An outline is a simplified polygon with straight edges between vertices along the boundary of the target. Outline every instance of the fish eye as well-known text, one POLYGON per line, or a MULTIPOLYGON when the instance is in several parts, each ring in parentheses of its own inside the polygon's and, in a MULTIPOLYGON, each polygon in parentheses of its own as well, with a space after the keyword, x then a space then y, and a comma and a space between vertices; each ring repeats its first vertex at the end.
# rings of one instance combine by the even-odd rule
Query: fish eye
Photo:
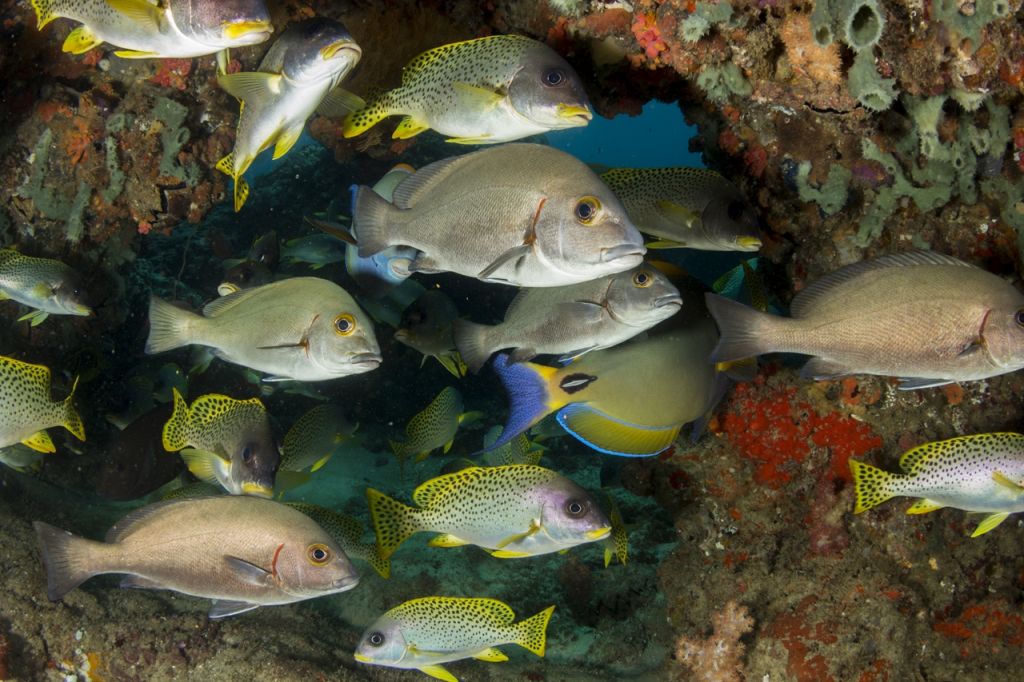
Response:
POLYGON ((555 68, 557 69, 551 69, 544 73, 543 78, 544 84, 549 87, 556 87, 564 83, 566 79, 564 70, 555 68))
POLYGON ((637 287, 644 288, 651 286, 654 278, 646 271, 641 270, 633 275, 633 282, 637 287))
POLYGON ((727 207, 727 214, 729 219, 734 222, 738 222, 745 212, 745 208, 742 202, 738 201, 731 201, 727 207))
POLYGON ((309 546, 307 550, 307 557, 310 563, 316 566, 322 566, 329 562, 331 558, 331 551, 326 545, 317 543, 309 546))
POLYGON ((369 634, 367 638, 367 642, 374 647, 378 647, 384 644, 385 640, 385 636, 380 632, 375 631, 369 634))
POLYGON ((1024 308, 1020 308, 1015 314, 1015 322, 1020 326, 1024 327, 1024 308))
POLYGON ((595 197, 589 196, 581 199, 576 205, 574 211, 577 221, 584 225, 588 225, 592 223, 601 207, 601 202, 595 197))
POLYGON ((355 318, 350 314, 344 313, 337 316, 334 321, 334 327, 338 335, 347 336, 353 333, 356 328, 356 323, 355 318))
POLYGON ((587 510, 587 506, 585 503, 578 500, 573 499, 568 501, 567 501, 564 508, 566 513, 571 517, 577 518, 583 516, 587 510))
POLYGON ((243 462, 247 464, 251 462, 253 455, 252 449, 248 446, 245 446, 242 452, 242 458, 243 462))

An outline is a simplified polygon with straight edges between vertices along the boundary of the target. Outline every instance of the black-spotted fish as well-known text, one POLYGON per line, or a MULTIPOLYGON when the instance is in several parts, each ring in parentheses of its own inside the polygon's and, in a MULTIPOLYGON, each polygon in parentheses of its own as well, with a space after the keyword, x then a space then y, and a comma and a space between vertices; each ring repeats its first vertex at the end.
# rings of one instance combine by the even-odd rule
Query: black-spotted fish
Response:
POLYGON ((458 318, 458 311, 452 299, 439 289, 428 289, 403 311, 400 324, 394 335, 396 340, 422 353, 424 363, 428 357, 433 357, 456 378, 460 378, 466 374, 466 366, 457 350, 453 335, 453 324, 458 318))
POLYGON ((722 335, 713 355, 714 361, 725 362, 773 352, 797 353, 814 356, 803 367, 802 376, 815 379, 829 379, 853 373, 899 377, 901 389, 927 388, 952 382, 984 379, 1024 368, 1024 295, 1003 278, 949 256, 927 251, 915 251, 888 255, 846 266, 808 285, 792 300, 789 319, 767 314, 714 294, 707 294, 708 305, 722 335))
POLYGON ((899 461, 900 473, 891 473, 860 461, 849 460, 855 484, 856 502, 855 513, 861 513, 893 497, 902 496, 920 498, 907 510, 907 514, 922 514, 946 507, 987 514, 970 537, 976 537, 988 532, 1004 521, 1010 514, 1024 511, 1024 435, 1004 432, 965 436, 923 444, 904 453, 899 461))
POLYGON ((436 596, 414 599, 391 609, 373 623, 362 636, 354 655, 356 660, 362 663, 404 669, 415 669, 444 682, 459 682, 442 664, 468 658, 491 662, 506 662, 509 658, 496 647, 505 644, 516 644, 539 656, 544 656, 546 645, 546 630, 555 606, 551 606, 523 621, 515 622, 515 612, 506 604, 495 599, 443 597, 436 596))
POLYGON ((287 153, 298 140, 309 117, 317 110, 333 115, 356 106, 355 97, 337 87, 361 58, 361 50, 341 23, 319 17, 292 23, 270 48, 256 71, 218 75, 218 83, 242 103, 233 152, 219 161, 215 167, 234 179, 234 209, 238 212, 248 197, 249 189, 243 175, 258 155, 270 146, 274 146, 273 160, 287 153))
POLYGON ((9 299, 37 309, 18 318, 18 321, 30 321, 33 327, 41 323, 51 314, 62 315, 88 316, 93 312, 83 301, 83 290, 80 276, 67 265, 57 260, 25 256, 13 249, 0 249, 0 301, 9 299))
POLYGON ((557 552, 585 543, 603 539, 610 531, 610 523, 592 495, 572 481, 551 470, 531 465, 511 465, 495 467, 471 467, 426 481, 412 492, 417 507, 410 507, 372 488, 366 491, 378 544, 384 557, 390 557, 407 538, 418 532, 439 532, 428 544, 439 547, 453 547, 471 544, 482 548, 499 558, 519 558, 557 552))
POLYGON ((606 492, 606 498, 608 502, 609 514, 611 525, 611 532, 602 542, 604 549, 604 564, 606 569, 611 563, 613 558, 617 559, 621 565, 626 565, 628 558, 628 535, 626 526, 623 520, 619 506, 612 495, 606 492))
POLYGON ((757 251, 761 246, 757 215, 736 187, 717 172, 701 168, 672 167, 668 168, 615 168, 602 173, 601 177, 621 200, 631 219, 641 231, 659 239, 647 244, 647 248, 688 248, 713 251, 757 251))
POLYGON ((510 141, 554 130, 588 125, 593 116, 585 90, 577 74, 563 58, 546 45, 526 37, 514 35, 498 35, 440 46, 418 55, 403 68, 401 87, 386 92, 346 117, 343 129, 344 137, 355 137, 390 115, 405 115, 392 135, 398 139, 407 139, 431 128, 448 138, 448 142, 463 144, 490 144, 510 141))
POLYGON ((301 512, 270 500, 241 496, 216 496, 158 502, 131 512, 112 527, 102 542, 88 540, 39 521, 34 523, 46 572, 48 597, 55 602, 93 576, 105 574, 122 574, 121 587, 168 590, 215 600, 208 617, 217 619, 269 605, 286 604, 349 590, 358 584, 358 573, 330 535, 301 512))
POLYGON ((316 472, 331 458, 342 444, 352 437, 358 425, 349 422, 341 406, 334 404, 317 405, 301 416, 288 431, 283 441, 280 468, 287 471, 305 471, 316 472))
POLYGON ((288 505, 306 514, 331 535, 348 557, 363 560, 370 564, 379 575, 386 579, 390 577, 390 561, 382 556, 375 542, 364 542, 363 537, 366 529, 359 520, 318 505, 303 503, 289 503, 288 505))
POLYGON ((56 449, 46 429, 56 426, 62 426, 80 440, 85 441, 84 425, 73 404, 77 377, 66 399, 58 401, 50 401, 51 373, 48 367, 26 363, 9 357, 0 356, 0 448, 21 443, 41 453, 54 453, 56 449))
POLYGON ((198 397, 190 407, 175 388, 173 414, 163 427, 162 440, 164 448, 171 452, 179 451, 190 471, 203 481, 219 484, 232 495, 244 494, 271 497, 280 456, 270 425, 267 412, 260 399, 237 400, 225 395, 209 394, 198 397))
POLYGON ((147 0, 30 0, 36 13, 39 29, 61 16, 83 24, 70 33, 63 45, 64 52, 81 54, 105 42, 119 48, 114 54, 123 58, 187 58, 213 54, 229 48, 258 44, 268 39, 274 30, 264 0, 162 0, 158 2, 147 0))
POLYGON ((480 456, 481 463, 493 466, 520 464, 538 465, 546 448, 528 437, 524 432, 500 447, 492 449, 493 444, 500 438, 503 428, 499 425, 494 425, 485 435, 483 441, 484 452, 480 456))
POLYGON ((406 437, 403 441, 388 441, 401 463, 414 454, 417 462, 424 460, 436 449, 443 448, 444 454, 450 450, 459 425, 482 415, 478 412, 465 412, 462 397, 458 390, 452 387, 445 387, 424 410, 414 416, 405 427, 406 437))

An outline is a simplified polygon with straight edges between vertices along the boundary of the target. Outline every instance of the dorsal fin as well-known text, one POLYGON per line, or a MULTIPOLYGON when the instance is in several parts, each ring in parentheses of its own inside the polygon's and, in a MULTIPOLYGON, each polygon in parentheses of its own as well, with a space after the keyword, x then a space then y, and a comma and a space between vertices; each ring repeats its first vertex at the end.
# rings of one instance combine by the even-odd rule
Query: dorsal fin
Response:
POLYGON ((122 541, 137 530, 142 525, 156 514, 163 511, 172 506, 179 504, 193 504, 202 499, 212 499, 219 496, 210 496, 206 497, 187 497, 160 501, 135 510, 121 519, 109 529, 105 537, 105 542, 114 543, 122 541))
POLYGON ((928 251, 910 251, 905 253, 892 254, 846 266, 815 281, 799 292, 792 302, 790 312, 793 317, 802 317, 811 313, 822 297, 836 287, 862 276, 866 273, 890 268, 929 265, 949 265, 971 268, 975 266, 946 255, 928 251))
POLYGON ((426 481, 415 489, 412 496, 416 504, 421 508, 428 508, 439 494, 477 480, 485 473, 486 469, 481 467, 471 467, 426 481))
MULTIPOLYGON (((402 86, 408 85, 426 68, 433 64, 444 61, 454 55, 465 51, 467 46, 487 42, 493 42, 497 36, 486 36, 442 45, 422 52, 409 61, 402 71, 402 86)), ((510 43, 517 40, 533 42, 532 39, 522 36, 511 34, 499 36, 501 40, 510 43)))

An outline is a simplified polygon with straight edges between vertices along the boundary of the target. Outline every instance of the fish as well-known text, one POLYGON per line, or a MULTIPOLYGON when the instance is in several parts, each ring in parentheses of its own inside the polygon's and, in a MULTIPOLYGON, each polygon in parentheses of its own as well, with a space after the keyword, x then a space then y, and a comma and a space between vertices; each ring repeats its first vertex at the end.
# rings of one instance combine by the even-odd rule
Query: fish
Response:
POLYGON ((345 258, 345 243, 332 235, 326 234, 316 234, 287 241, 282 250, 282 256, 288 264, 306 263, 313 269, 317 270, 329 264, 343 262, 345 258))
POLYGON ((287 604, 353 589, 360 576, 345 554, 329 534, 301 512, 274 501, 246 496, 216 496, 162 501, 135 510, 113 525, 102 542, 85 539, 40 521, 33 522, 47 575, 47 593, 50 601, 58 601, 89 578, 104 574, 125 574, 120 587, 165 590, 215 600, 208 617, 217 620, 265 606, 287 604))
POLYGON ((270 230, 254 241, 247 254, 246 258, 240 262, 234 263, 226 272, 222 282, 218 287, 218 294, 222 296, 247 288, 251 288, 268 283, 273 280, 273 272, 280 260, 280 245, 276 231, 270 230))
POLYGON ((571 480, 551 470, 531 465, 510 465, 495 467, 471 467, 428 480, 415 489, 412 496, 417 507, 410 507, 372 488, 367 488, 367 496, 378 545, 384 558, 389 558, 406 539, 418 532, 439 533, 428 544, 437 547, 453 547, 471 544, 483 548, 496 558, 520 558, 558 552, 578 545, 603 539, 611 531, 610 522, 590 494, 571 480))
POLYGON ((52 453, 57 450, 46 430, 55 426, 62 426, 80 441, 86 441, 84 425, 73 403, 78 381, 77 376, 66 399, 58 401, 50 401, 51 373, 49 367, 24 362, 0 355, 0 449, 20 443, 42 453, 52 453))
POLYGON ((283 442, 280 468, 289 471, 304 471, 308 469, 312 472, 319 470, 333 455, 344 442, 351 438, 358 426, 349 422, 340 406, 335 404, 323 404, 314 407, 300 417, 286 434, 283 442))
POLYGON ((578 284, 561 287, 522 289, 506 310, 504 321, 494 327, 463 320, 454 321, 454 337, 459 353, 472 371, 479 372, 495 351, 512 348, 510 358, 513 363, 532 359, 538 355, 558 355, 563 363, 591 351, 616 346, 645 331, 678 312, 683 304, 679 291, 656 267, 644 264, 627 271, 578 284))
POLYGON ((524 432, 520 434, 500 447, 494 449, 490 447, 500 438, 502 431, 502 426, 496 425, 485 434, 483 441, 484 452, 480 457, 481 463, 493 466, 520 464, 538 465, 546 448, 528 437, 524 432))
POLYGON ((458 390, 452 387, 445 387, 426 408, 411 418, 405 429, 406 436, 404 441, 395 441, 389 440, 389 444, 401 463, 414 454, 416 463, 422 461, 438 448, 442 448, 445 455, 451 449, 456 433, 460 425, 479 418, 483 414, 478 412, 465 412, 462 397, 458 390))
POLYGON ((1024 511, 1024 434, 1001 432, 964 436, 923 444, 904 453, 899 460, 900 473, 891 473, 861 461, 850 459, 849 464, 854 479, 856 500, 855 513, 861 513, 896 496, 919 498, 908 510, 907 514, 924 514, 946 507, 987 514, 970 536, 977 537, 990 531, 1003 522, 1010 514, 1024 511))
POLYGON ((549 287, 578 283, 633 268, 641 263, 645 250, 640 236, 618 199, 586 165, 565 152, 544 145, 512 143, 444 159, 425 166, 397 185, 391 204, 364 185, 356 191, 353 216, 358 227, 359 256, 366 258, 396 244, 420 250, 407 270, 420 273, 453 272, 485 281, 530 287, 549 287))
POLYGON ((391 570, 390 561, 382 557, 376 544, 363 542, 364 526, 359 520, 318 505, 303 503, 285 503, 289 506, 300 511, 308 516, 331 535, 348 557, 366 561, 382 578, 389 579, 391 570))
POLYGON ((581 79, 566 61, 549 47, 533 39, 516 35, 497 35, 440 46, 419 54, 403 68, 401 86, 381 94, 344 118, 342 133, 347 138, 357 136, 391 115, 405 115, 391 136, 396 139, 408 139, 430 128, 447 137, 448 142, 462 144, 495 144, 560 129, 586 126, 594 116, 581 79))
MULTIPOLYGON (((353 221, 351 232, 357 244, 347 244, 345 259, 346 270, 363 291, 375 298, 380 298, 410 277, 409 265, 419 252, 415 249, 398 246, 392 246, 368 257, 360 258, 358 247, 358 225, 353 221)), ((399 163, 390 170, 372 187, 373 191, 389 202, 393 199, 394 188, 416 170, 408 164, 399 163)), ((359 185, 352 185, 350 189, 351 201, 354 201, 359 185)))
POLYGON ((332 115, 360 106, 363 102, 338 86, 361 58, 361 50, 342 24, 321 16, 292 23, 274 43, 261 61, 257 71, 218 75, 218 84, 241 102, 241 108, 233 151, 216 163, 216 168, 234 180, 234 211, 239 211, 249 195, 249 187, 242 176, 260 153, 274 145, 273 160, 287 153, 299 139, 308 118, 316 111, 332 115))
POLYGON ((458 319, 458 311, 453 301, 445 293, 438 289, 427 289, 408 307, 403 311, 400 324, 393 337, 398 341, 422 353, 424 362, 428 357, 433 357, 456 378, 462 378, 466 373, 466 366, 457 350, 453 336, 453 323, 458 319))
POLYGON ((788 352, 814 356, 802 367, 801 376, 819 381, 852 374, 865 374, 898 377, 900 389, 909 390, 939 386, 953 382, 977 380, 1012 372, 1024 367, 1024 295, 1002 278, 947 255, 924 251, 911 251, 881 257, 846 266, 810 284, 792 300, 789 319, 763 313, 709 292, 707 303, 722 335, 712 355, 715 362, 736 360, 772 352, 788 352))
POLYGON ((450 682, 459 682, 442 664, 468 658, 491 662, 504 662, 509 658, 496 647, 505 644, 517 644, 540 657, 544 656, 546 645, 546 630, 555 606, 550 606, 530 618, 516 623, 514 610, 506 604, 494 599, 431 596, 411 600, 391 609, 375 621, 363 634, 353 657, 361 663, 404 669, 416 669, 434 678, 450 682))
POLYGON ((200 316, 155 297, 150 298, 150 330, 145 349, 146 354, 155 354, 192 344, 211 347, 222 360, 271 375, 265 381, 292 379, 300 381, 320 381, 371 371, 380 365, 381 357, 371 321, 344 289, 327 280, 315 278, 290 278, 228 295, 209 303, 200 316))
POLYGON ((718 294, 736 300, 744 295, 752 307, 762 312, 768 312, 770 307, 769 295, 762 276, 759 272, 759 258, 752 258, 743 261, 739 264, 722 275, 712 284, 712 290, 718 294))
POLYGON ((182 473, 184 467, 181 458, 169 456, 162 446, 162 434, 164 426, 173 413, 173 406, 169 404, 153 408, 129 423, 113 437, 105 449, 106 453, 101 462, 95 486, 97 492, 107 500, 124 501, 138 499, 155 491, 182 473))
POLYGON ((258 44, 267 40, 274 30, 264 0, 164 0, 160 2, 145 0, 31 0, 40 30, 53 20, 62 17, 82 23, 71 32, 61 47, 65 53, 82 54, 105 42, 119 48, 113 53, 122 58, 190 58, 214 54, 228 49, 258 44))
POLYGON ((38 470, 41 466, 42 459, 45 454, 22 444, 17 443, 0 449, 0 463, 1 463, 20 473, 26 473, 38 470))
POLYGON ((29 321, 33 327, 42 323, 50 315, 90 316, 93 310, 83 302, 83 289, 80 276, 72 268, 57 260, 26 256, 13 249, 0 249, 0 301, 9 299, 36 309, 18 318, 18 321, 29 321))
POLYGON ((610 533, 602 542, 604 549, 604 564, 606 569, 611 563, 613 558, 617 559, 621 565, 626 565, 628 558, 628 537, 627 530, 618 505, 613 496, 606 492, 606 498, 608 503, 610 523, 612 529, 610 533))
POLYGON ((759 231, 757 214, 735 186, 717 172, 701 168, 672 167, 668 168, 612 168, 599 175, 620 199, 630 218, 641 231, 658 239, 647 244, 648 248, 687 248, 711 251, 730 251, 751 252, 759 250, 762 244, 759 231))
POLYGON ((280 456, 271 428, 267 411, 259 399, 238 400, 222 394, 208 394, 200 396, 190 406, 175 388, 173 413, 162 428, 162 442, 165 450, 172 452, 179 451, 190 471, 198 478, 209 483, 217 483, 233 495, 245 494, 271 498, 280 456))

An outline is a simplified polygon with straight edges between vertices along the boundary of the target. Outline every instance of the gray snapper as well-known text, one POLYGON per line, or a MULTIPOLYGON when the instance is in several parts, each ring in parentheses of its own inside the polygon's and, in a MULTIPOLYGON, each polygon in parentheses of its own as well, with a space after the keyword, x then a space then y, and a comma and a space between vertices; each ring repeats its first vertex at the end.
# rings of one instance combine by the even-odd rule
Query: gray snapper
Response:
POLYGON ((410 272, 432 273, 449 271, 484 280, 520 286, 545 287, 572 284, 627 270, 640 264, 645 251, 641 237, 615 195, 586 165, 565 152, 544 145, 513 143, 438 161, 412 174, 394 190, 393 205, 365 186, 359 188, 353 204, 361 258, 395 245, 409 246, 422 252, 409 265, 410 272))
POLYGON ((0 300, 10 299, 37 309, 21 317, 19 321, 30 320, 33 327, 40 324, 51 314, 62 315, 88 316, 93 312, 82 300, 81 278, 72 268, 57 260, 26 256, 13 249, 0 249, 0 300))

